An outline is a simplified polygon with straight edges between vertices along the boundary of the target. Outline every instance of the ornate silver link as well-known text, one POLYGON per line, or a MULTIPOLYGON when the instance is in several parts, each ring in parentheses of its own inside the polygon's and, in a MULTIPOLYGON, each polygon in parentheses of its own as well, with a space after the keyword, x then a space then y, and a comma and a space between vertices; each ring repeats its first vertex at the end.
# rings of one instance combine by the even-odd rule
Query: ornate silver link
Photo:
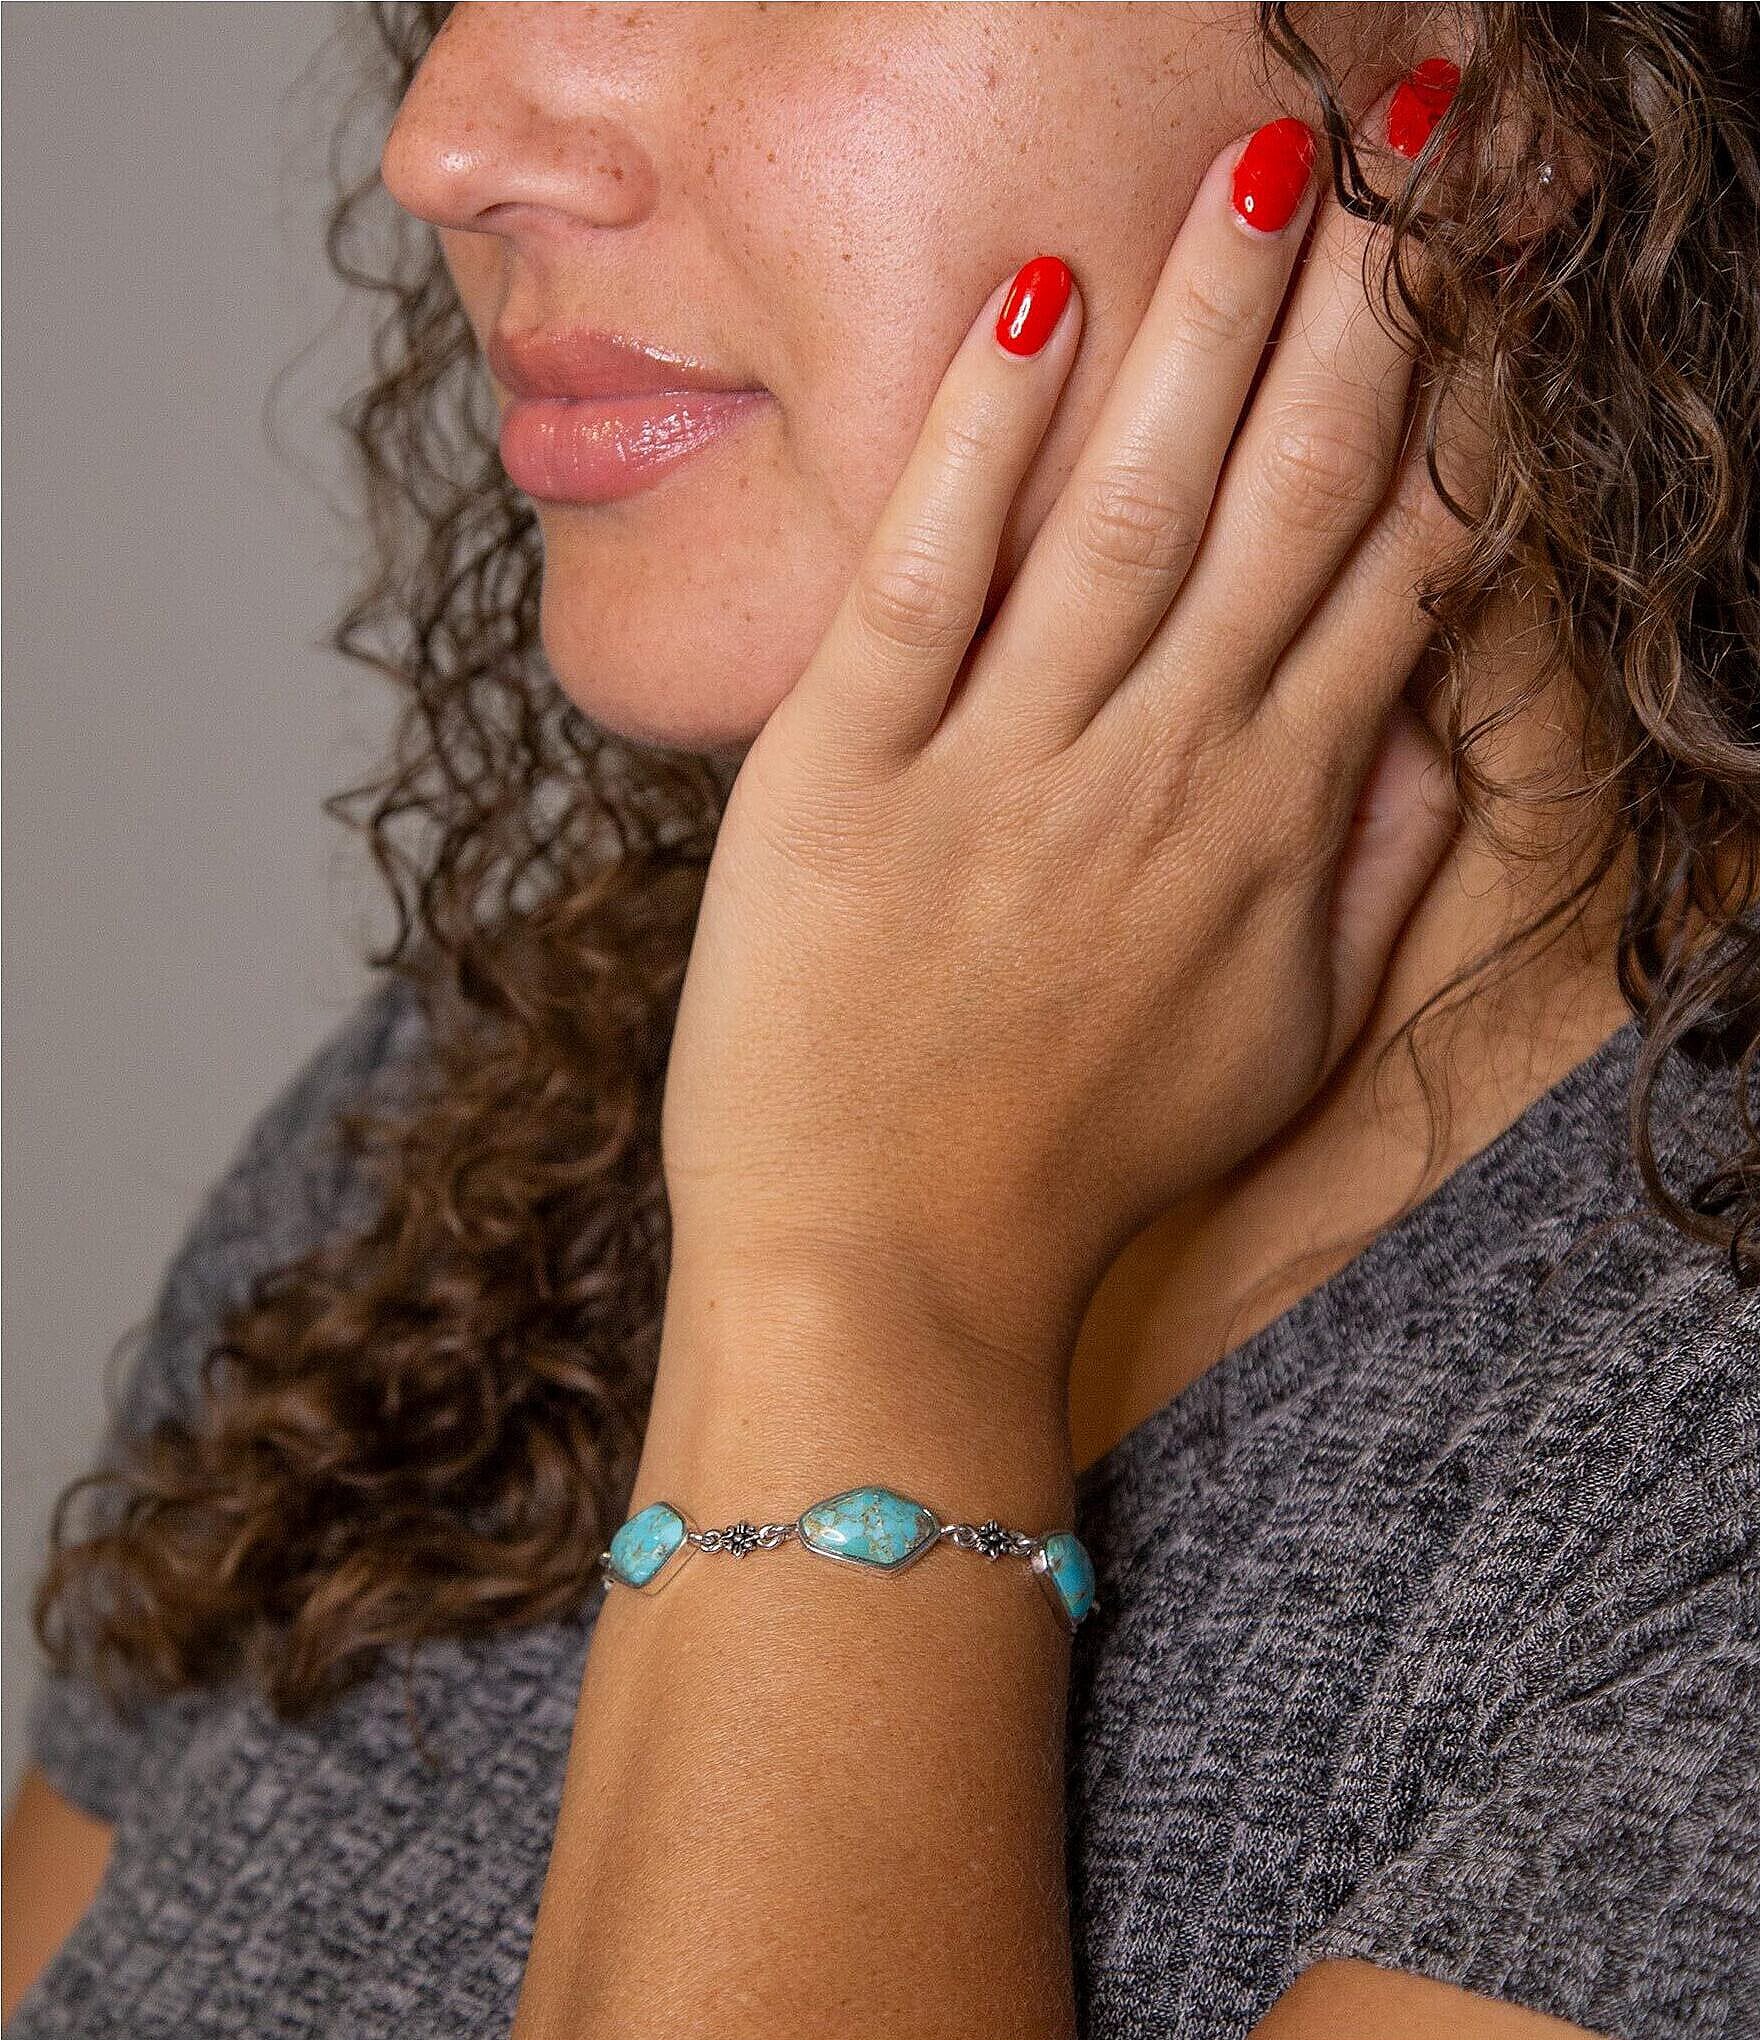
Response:
MULTIPOLYGON (((727 1527, 687 1532, 686 1542, 706 1552, 723 1551, 740 1558, 757 1549, 774 1549, 799 1532, 795 1522, 756 1524, 743 1520, 727 1527)), ((1005 1557, 1029 1558, 1040 1541, 1024 1532, 1008 1529, 992 1518, 981 1524, 942 1524, 936 1536, 993 1561, 1005 1557)))
POLYGON ((725 1528, 688 1532, 686 1541, 704 1551, 725 1551, 736 1557, 742 1557, 757 1549, 774 1549, 796 1533, 795 1522, 755 1524, 743 1521, 725 1528))
POLYGON ((1036 1547, 1037 1540, 1022 1532, 1007 1529, 993 1518, 979 1525, 943 1524, 939 1535, 962 1549, 973 1551, 992 1561, 1008 1556, 1029 1557, 1036 1547))

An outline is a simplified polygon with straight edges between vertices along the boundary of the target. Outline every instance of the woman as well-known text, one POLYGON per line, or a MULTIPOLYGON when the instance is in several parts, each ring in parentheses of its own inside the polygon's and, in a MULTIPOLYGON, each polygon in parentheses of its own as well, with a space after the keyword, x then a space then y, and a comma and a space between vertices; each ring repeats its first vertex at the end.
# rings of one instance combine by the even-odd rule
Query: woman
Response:
MULTIPOLYGON (((379 382, 354 408, 383 557, 338 639, 412 690, 398 756, 361 805, 403 916, 383 989, 264 1118, 174 1264, 87 1521, 64 1509, 39 1609, 56 1660, 8 1839, 18 2036, 58 2033, 979 2034, 1731 2034, 1760 2024, 1754 1603, 1760 594, 1750 462, 1760 410, 1757 10, 1470 8, 567 8, 385 10, 397 95, 383 182, 440 249, 395 271, 379 382)), ((332 247, 363 281, 358 194, 332 247)))

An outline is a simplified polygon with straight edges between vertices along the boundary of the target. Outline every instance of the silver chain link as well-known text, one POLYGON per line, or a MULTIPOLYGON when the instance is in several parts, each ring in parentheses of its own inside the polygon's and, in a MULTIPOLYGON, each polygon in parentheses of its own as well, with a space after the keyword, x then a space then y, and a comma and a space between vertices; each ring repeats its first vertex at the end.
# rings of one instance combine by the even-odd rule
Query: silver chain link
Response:
POLYGON ((686 1542, 706 1551, 724 1550, 737 1557, 742 1557, 757 1549, 773 1549, 797 1534, 795 1522, 754 1524, 742 1521, 726 1528, 687 1532, 686 1542))
POLYGON ((974 1551, 993 1561, 1006 1556, 1029 1557, 1036 1547, 1038 1540, 1022 1532, 1011 1530, 991 1519, 979 1525, 949 1524, 942 1525, 940 1536, 962 1549, 974 1551))

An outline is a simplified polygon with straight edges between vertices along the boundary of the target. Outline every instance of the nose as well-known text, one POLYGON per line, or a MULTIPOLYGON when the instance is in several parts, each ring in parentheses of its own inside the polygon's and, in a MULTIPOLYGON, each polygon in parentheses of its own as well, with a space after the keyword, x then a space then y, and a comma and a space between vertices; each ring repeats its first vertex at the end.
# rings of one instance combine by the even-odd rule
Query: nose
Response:
POLYGON ((612 10, 558 6, 546 0, 470 0, 452 7, 403 97, 380 156, 380 176, 396 203, 440 229, 511 234, 633 225, 653 207, 657 182, 652 156, 612 93, 611 51, 597 51, 591 20, 612 10))

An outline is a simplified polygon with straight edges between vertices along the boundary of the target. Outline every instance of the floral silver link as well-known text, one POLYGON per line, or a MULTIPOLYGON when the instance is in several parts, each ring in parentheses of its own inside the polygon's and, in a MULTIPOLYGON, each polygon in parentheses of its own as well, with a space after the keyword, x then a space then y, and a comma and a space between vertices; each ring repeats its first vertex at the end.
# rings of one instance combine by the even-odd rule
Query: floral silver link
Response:
POLYGON ((795 1522, 756 1524, 742 1521, 725 1528, 688 1532, 686 1541, 704 1551, 725 1551, 736 1557, 742 1557, 757 1549, 774 1549, 796 1533, 795 1522))
POLYGON ((1038 1540, 1024 1533, 1005 1528, 993 1518, 978 1525, 944 1524, 938 1535, 962 1549, 973 1551, 992 1561, 1008 1556, 1029 1557, 1036 1548, 1038 1540))

